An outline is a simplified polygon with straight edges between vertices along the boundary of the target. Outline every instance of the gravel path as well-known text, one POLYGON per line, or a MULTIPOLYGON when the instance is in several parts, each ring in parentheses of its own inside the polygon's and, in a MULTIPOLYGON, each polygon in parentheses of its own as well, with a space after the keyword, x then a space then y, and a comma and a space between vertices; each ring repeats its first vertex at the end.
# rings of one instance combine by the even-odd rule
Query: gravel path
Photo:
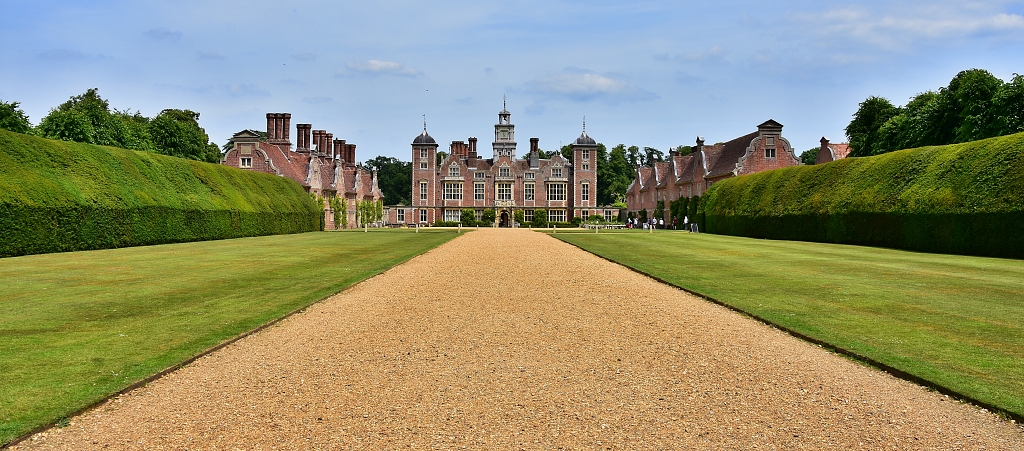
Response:
POLYGON ((993 415, 852 362, 736 314, 598 258, 542 234, 523 230, 483 230, 472 232, 359 285, 75 419, 70 426, 36 435, 14 449, 699 449, 1024 449, 1022 429, 993 415))

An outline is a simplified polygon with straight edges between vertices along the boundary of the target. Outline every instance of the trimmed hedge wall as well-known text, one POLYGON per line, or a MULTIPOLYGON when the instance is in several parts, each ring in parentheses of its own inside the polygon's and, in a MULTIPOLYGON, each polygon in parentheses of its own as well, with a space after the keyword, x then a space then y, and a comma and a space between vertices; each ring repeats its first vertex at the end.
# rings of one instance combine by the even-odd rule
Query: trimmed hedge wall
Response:
POLYGON ((698 217, 707 232, 761 238, 854 244, 943 253, 1020 258, 1024 255, 1024 133, 966 143, 910 149, 871 157, 845 159, 821 165, 790 167, 725 180, 712 186, 701 200, 698 217))
POLYGON ((303 232, 320 230, 323 213, 300 185, 287 178, 150 153, 77 143, 51 140, 0 130, 0 257, 32 254, 303 232))

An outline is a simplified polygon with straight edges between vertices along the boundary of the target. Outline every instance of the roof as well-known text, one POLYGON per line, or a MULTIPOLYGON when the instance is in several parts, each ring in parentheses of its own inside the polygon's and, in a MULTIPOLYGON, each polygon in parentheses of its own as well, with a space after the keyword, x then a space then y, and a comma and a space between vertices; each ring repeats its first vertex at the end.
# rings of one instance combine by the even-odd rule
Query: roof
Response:
POLYGON ((656 181, 656 187, 662 187, 666 186, 670 174, 672 173, 671 162, 655 162, 654 164, 656 181))
POLYGON ((427 132, 425 127, 423 132, 415 138, 412 144, 436 144, 436 142, 427 132))
POLYGON ((836 144, 830 144, 829 147, 832 151, 834 160, 843 159, 848 157, 851 150, 849 144, 850 143, 840 143, 836 144))
POLYGON ((704 150, 706 158, 706 162, 705 166, 708 172, 707 177, 715 177, 731 173, 735 170, 736 165, 745 154, 752 140, 760 133, 756 131, 751 133, 729 141, 719 146, 704 146, 704 150))
POLYGON ((580 137, 576 139, 575 144, 578 145, 595 145, 597 144, 595 140, 587 135, 587 134, 584 130, 580 137))
POLYGON ((641 167, 637 169, 637 179, 640 183, 640 191, 648 190, 651 185, 651 180, 653 173, 653 167, 641 167))
POLYGON ((692 183, 693 179, 693 170, 696 159, 694 154, 691 154, 683 156, 674 156, 676 175, 675 173, 676 184, 679 184, 688 182, 692 183))

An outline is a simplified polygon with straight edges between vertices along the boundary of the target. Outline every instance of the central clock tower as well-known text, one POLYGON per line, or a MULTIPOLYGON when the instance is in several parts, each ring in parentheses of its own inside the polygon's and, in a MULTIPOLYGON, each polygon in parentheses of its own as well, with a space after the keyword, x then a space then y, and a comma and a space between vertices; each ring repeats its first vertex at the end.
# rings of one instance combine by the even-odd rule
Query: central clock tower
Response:
POLYGON ((499 112, 498 122, 495 126, 495 137, 492 145, 494 154, 493 157, 496 162, 499 157, 506 156, 511 159, 515 159, 515 154, 516 144, 514 136, 514 125, 510 121, 510 117, 511 113, 507 110, 506 101, 503 100, 503 110, 499 112))

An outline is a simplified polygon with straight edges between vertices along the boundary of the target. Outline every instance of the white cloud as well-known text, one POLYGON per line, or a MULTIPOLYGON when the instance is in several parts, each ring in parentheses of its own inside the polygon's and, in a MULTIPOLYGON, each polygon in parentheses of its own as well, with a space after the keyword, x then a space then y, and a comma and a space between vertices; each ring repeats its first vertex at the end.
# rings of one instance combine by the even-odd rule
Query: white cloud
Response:
MULTIPOLYGON (((423 74, 419 71, 396 62, 377 60, 368 60, 366 61, 350 62, 346 64, 346 68, 351 71, 367 75, 391 75, 411 77, 416 77, 423 74)), ((345 75, 344 72, 339 71, 338 75, 345 75)))
POLYGON ((162 41, 179 41, 183 34, 179 31, 174 31, 166 28, 161 27, 148 30, 142 34, 150 39, 162 41))
POLYGON ((603 99, 611 101, 635 101, 656 99, 657 95, 639 88, 625 80, 613 75, 603 75, 587 71, 572 68, 568 68, 563 73, 557 74, 531 81, 526 84, 526 90, 542 94, 564 97, 577 101, 587 101, 595 99, 603 99))
POLYGON ((817 14, 804 14, 797 17, 812 25, 819 35, 865 42, 889 49, 899 49, 921 40, 948 40, 977 35, 997 35, 1004 34, 1010 37, 1020 37, 1024 29, 1024 16, 1002 12, 983 11, 938 6, 928 9, 916 9, 898 13, 876 14, 862 8, 848 8, 832 10, 817 14))

